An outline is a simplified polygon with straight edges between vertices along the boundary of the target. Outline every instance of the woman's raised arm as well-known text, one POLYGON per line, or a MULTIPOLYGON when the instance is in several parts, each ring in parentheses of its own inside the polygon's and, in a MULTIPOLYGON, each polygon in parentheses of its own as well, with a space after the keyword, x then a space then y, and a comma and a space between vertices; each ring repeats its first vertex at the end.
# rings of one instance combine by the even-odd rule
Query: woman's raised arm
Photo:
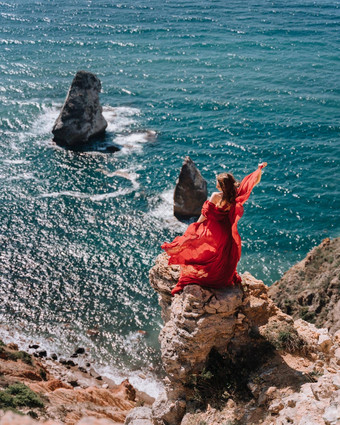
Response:
POLYGON ((260 164, 259 163, 258 169, 252 173, 247 176, 242 180, 238 189, 238 194, 236 198, 236 202, 241 204, 243 205, 249 197, 254 186, 258 184, 260 182, 261 178, 261 172, 262 168, 266 167, 268 163, 264 162, 260 164))

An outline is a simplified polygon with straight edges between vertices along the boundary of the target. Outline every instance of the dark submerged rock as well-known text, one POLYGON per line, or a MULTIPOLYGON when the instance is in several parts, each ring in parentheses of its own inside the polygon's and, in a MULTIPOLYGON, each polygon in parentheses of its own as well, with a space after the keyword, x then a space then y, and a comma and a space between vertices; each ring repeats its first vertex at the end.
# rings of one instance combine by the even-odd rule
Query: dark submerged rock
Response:
POLYGON ((39 345, 37 344, 31 344, 30 343, 29 348, 36 349, 40 348, 39 347, 39 345))
POLYGON ((54 136, 54 141, 59 145, 71 148, 86 144, 91 138, 103 135, 108 124, 102 114, 102 108, 99 101, 99 94, 101 90, 101 81, 93 74, 86 71, 78 71, 73 80, 60 114, 55 123, 52 132, 54 136))
POLYGON ((83 373, 87 373, 87 369, 81 366, 78 367, 79 371, 81 371, 83 373))
POLYGON ((175 188, 174 197, 174 215, 180 219, 187 219, 191 217, 195 217, 200 215, 201 209, 203 204, 207 198, 207 183, 203 178, 191 158, 187 156, 184 162, 175 188))
POLYGON ((116 152, 120 150, 118 146, 112 145, 107 145, 106 148, 106 152, 116 152))

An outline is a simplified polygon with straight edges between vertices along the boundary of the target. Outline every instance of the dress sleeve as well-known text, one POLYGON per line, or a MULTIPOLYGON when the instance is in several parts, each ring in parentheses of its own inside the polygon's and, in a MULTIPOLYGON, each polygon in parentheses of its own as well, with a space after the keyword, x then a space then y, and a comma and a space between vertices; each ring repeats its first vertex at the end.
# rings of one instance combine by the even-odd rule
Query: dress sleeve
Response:
POLYGON ((264 167, 261 165, 259 165, 258 169, 252 173, 247 176, 242 180, 238 189, 238 193, 236 199, 236 203, 238 203, 242 205, 246 202, 250 195, 252 190, 254 187, 258 179, 261 174, 261 169, 264 167))
POLYGON ((241 240, 240 236, 238 232, 237 225, 239 220, 242 216, 244 212, 244 208, 243 205, 249 197, 253 188, 254 188, 256 182, 261 174, 262 165, 259 165, 258 169, 244 178, 241 183, 238 190, 238 194, 235 200, 236 201, 234 207, 230 210, 229 217, 230 222, 232 225, 232 236, 235 242, 236 252, 237 261, 239 261, 241 254, 241 240))
POLYGON ((205 217, 208 218, 209 216, 209 214, 211 210, 211 205, 209 204, 211 204, 209 200, 206 200, 203 205, 201 210, 201 214, 205 217))

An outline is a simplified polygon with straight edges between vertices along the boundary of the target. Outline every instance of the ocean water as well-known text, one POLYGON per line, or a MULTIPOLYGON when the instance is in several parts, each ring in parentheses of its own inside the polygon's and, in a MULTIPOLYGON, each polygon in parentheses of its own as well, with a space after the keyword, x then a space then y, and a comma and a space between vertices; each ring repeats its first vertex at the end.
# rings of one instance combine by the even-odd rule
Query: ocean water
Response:
POLYGON ((340 57, 339 50, 340 2, 324 0, 248 1, 232 0, 127 0, 120 2, 103 0, 0 1, 0 244, 0 310, 1 336, 27 343, 38 340, 50 350, 66 357, 79 344, 88 348, 88 354, 99 370, 118 380, 128 375, 133 383, 153 395, 158 392, 155 377, 160 376, 158 334, 161 324, 157 296, 148 284, 148 273, 161 249, 160 244, 185 231, 186 225, 172 217, 172 193, 184 156, 191 157, 208 183, 209 192, 214 190, 216 173, 230 170, 239 179, 256 169, 258 162, 268 161, 261 181, 248 201, 239 228, 244 246, 238 272, 248 271, 270 285, 325 237, 339 236, 340 57), (71 152, 58 147, 51 141, 51 130, 75 73, 82 68, 95 73, 102 82, 101 101, 109 124, 105 141, 95 142, 93 152, 71 152), (105 144, 117 143, 122 149, 117 153, 105 153, 105 144))

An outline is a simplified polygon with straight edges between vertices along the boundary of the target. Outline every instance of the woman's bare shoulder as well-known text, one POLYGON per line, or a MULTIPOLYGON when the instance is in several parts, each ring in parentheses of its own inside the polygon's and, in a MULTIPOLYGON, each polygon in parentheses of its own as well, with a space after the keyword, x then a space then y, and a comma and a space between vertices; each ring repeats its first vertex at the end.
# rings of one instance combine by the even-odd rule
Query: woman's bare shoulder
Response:
POLYGON ((220 202, 222 198, 222 193, 220 192, 213 192, 209 200, 213 203, 216 204, 220 202))

